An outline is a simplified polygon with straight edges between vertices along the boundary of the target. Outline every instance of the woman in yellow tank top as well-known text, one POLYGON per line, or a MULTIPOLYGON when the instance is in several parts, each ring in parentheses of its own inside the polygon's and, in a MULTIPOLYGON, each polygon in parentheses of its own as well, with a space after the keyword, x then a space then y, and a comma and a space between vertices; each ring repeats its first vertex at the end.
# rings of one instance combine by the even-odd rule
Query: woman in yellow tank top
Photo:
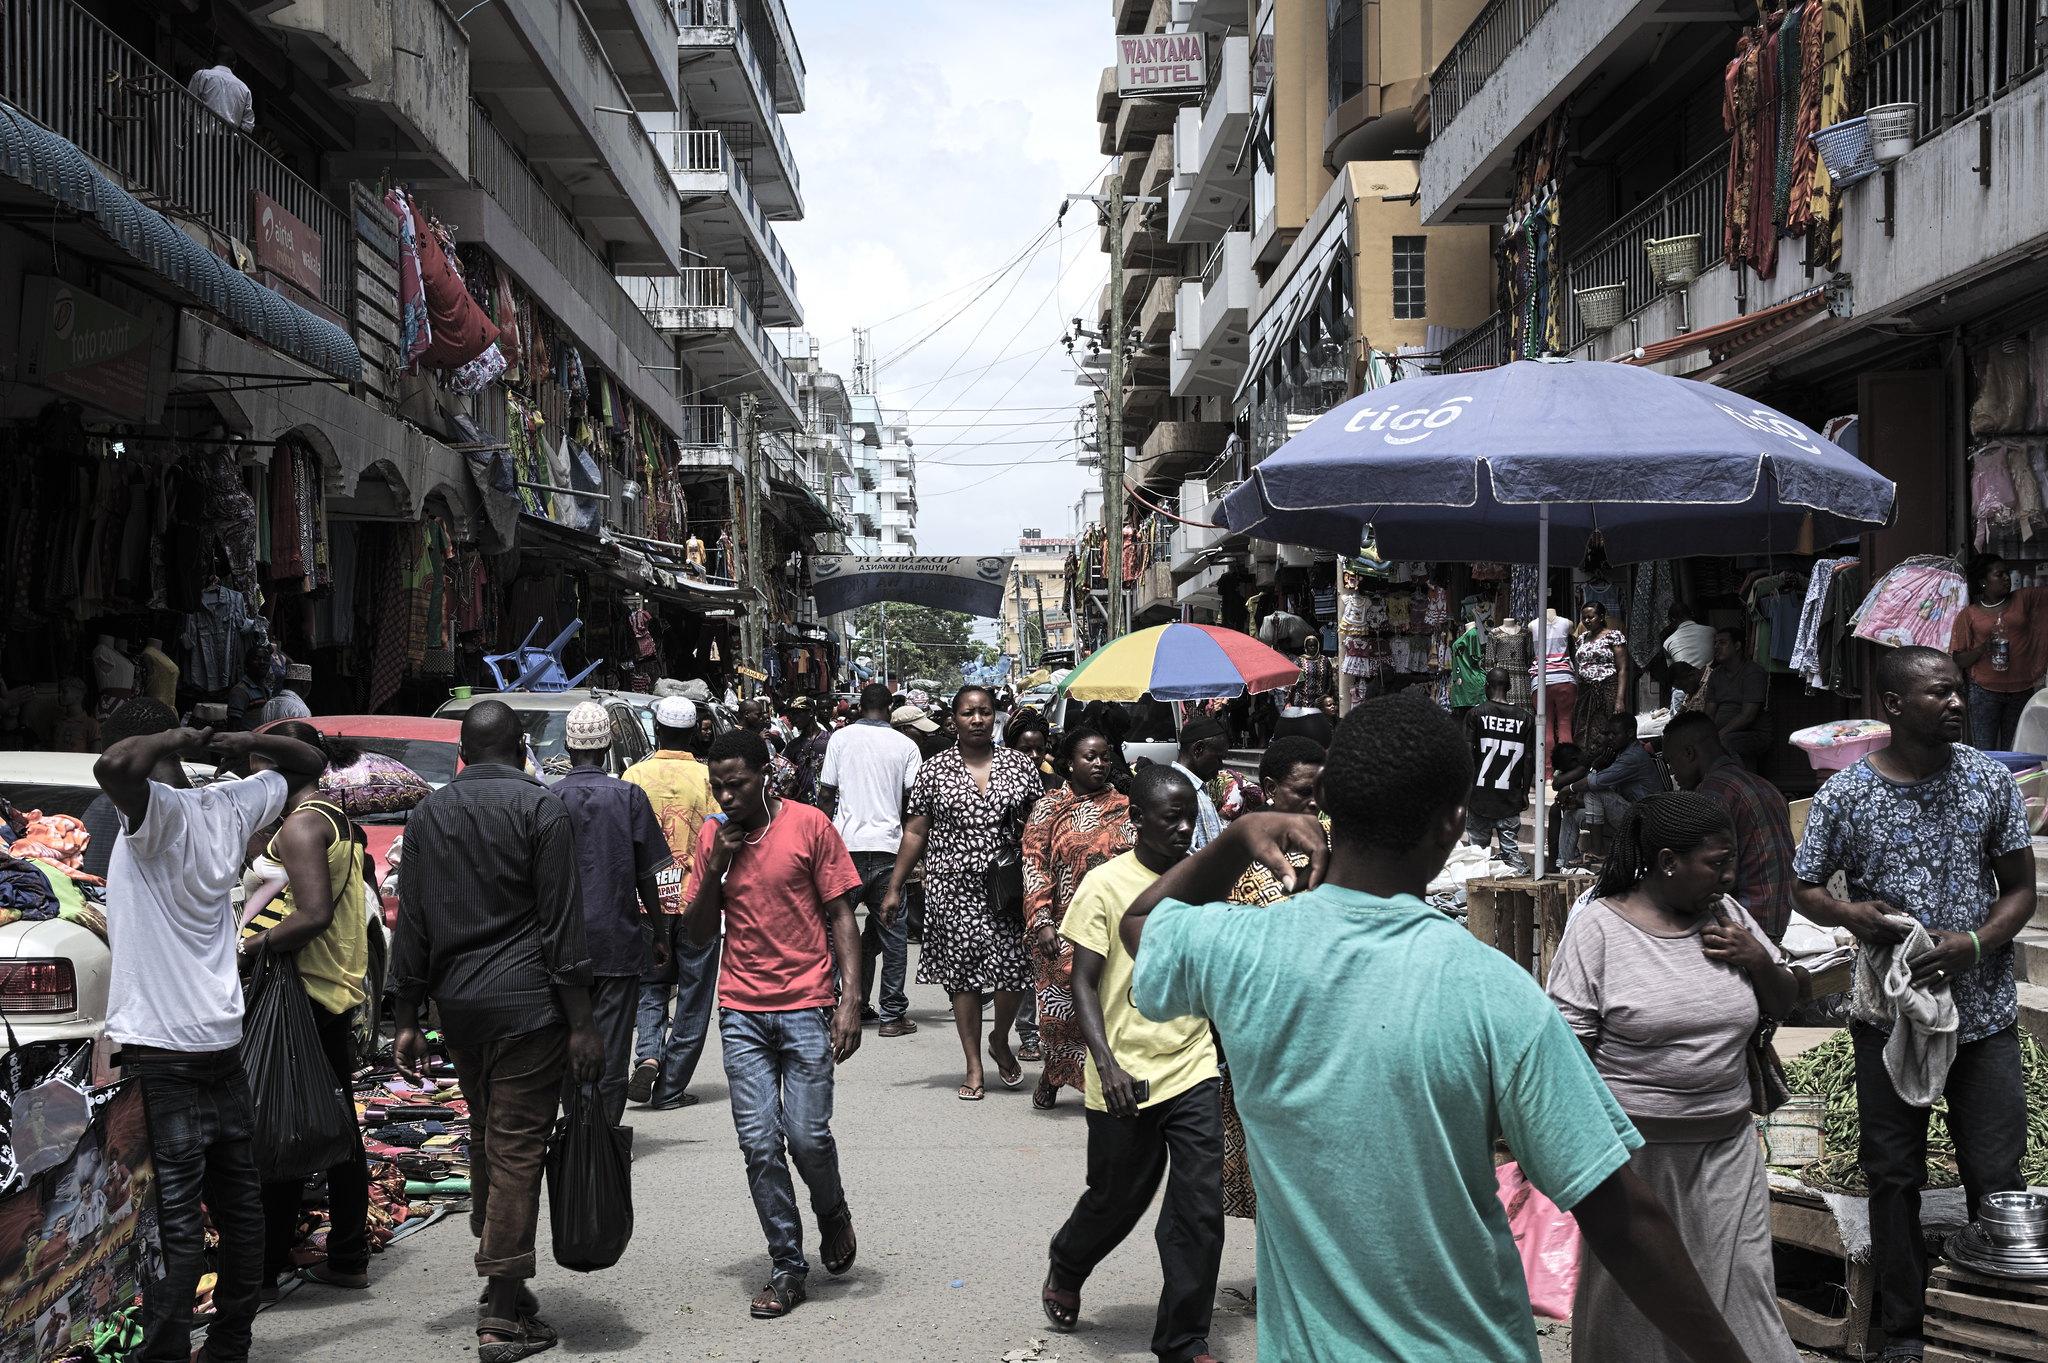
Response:
MULTIPOLYGON (((290 882, 278 899, 275 922, 243 938, 245 956, 264 950, 291 953, 308 996, 333 1082, 347 1092, 354 1067, 352 1012, 364 999, 364 976, 369 964, 363 857, 345 812, 322 796, 317 782, 307 782, 290 792, 280 825, 266 847, 267 856, 282 864, 290 882)), ((327 1173, 332 1222, 325 1261, 301 1270, 301 1277, 333 1286, 362 1289, 367 1286, 368 1171, 360 1140, 350 1156, 327 1173)), ((264 1185, 266 1275, 272 1286, 287 1267, 299 1210, 301 1182, 264 1185)), ((270 730, 322 750, 330 770, 352 765, 359 754, 304 722, 291 721, 270 730)), ((273 919, 267 910, 255 922, 273 919)))

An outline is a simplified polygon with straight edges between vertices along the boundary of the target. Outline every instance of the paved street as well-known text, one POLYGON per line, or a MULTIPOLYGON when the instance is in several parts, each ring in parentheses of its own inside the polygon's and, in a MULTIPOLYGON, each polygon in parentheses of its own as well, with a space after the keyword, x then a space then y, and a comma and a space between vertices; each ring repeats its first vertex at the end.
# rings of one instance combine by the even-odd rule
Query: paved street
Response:
MULTIPOLYGON (((610 1272, 581 1276, 555 1267, 547 1252, 544 1209, 538 1294, 564 1342, 551 1356, 641 1360, 888 1360, 892 1363, 993 1363, 1042 1339, 1046 1363, 1145 1358, 1159 1279, 1149 1220, 1105 1263, 1085 1293, 1082 1330, 1066 1337, 1050 1333, 1036 1303, 1048 1239, 1081 1188, 1086 1130, 1078 1097, 1068 1092, 1054 1114, 1033 1111, 1027 1087, 1011 1094, 996 1086, 979 1105, 955 1100, 959 1058, 940 992, 911 987, 917 1036, 884 1041, 869 1027, 861 1051, 841 1072, 835 1128, 862 1238, 859 1264, 844 1280, 831 1280, 816 1266, 816 1234, 805 1208, 814 1297, 784 1322, 755 1322, 746 1304, 765 1279, 767 1263, 732 1130, 715 1042, 698 1074, 702 1105, 668 1113, 628 1112, 636 1134, 636 1234, 623 1262, 610 1272)), ((256 1359, 312 1362, 474 1358, 472 1240, 458 1217, 427 1229, 373 1260, 370 1297, 302 1286, 258 1320, 256 1359)), ((1230 1363, 1255 1359, 1255 1323, 1245 1307, 1255 1281, 1252 1225, 1231 1219, 1212 1346, 1230 1363)), ((1547 1339, 1545 1359, 1567 1356, 1547 1339)))

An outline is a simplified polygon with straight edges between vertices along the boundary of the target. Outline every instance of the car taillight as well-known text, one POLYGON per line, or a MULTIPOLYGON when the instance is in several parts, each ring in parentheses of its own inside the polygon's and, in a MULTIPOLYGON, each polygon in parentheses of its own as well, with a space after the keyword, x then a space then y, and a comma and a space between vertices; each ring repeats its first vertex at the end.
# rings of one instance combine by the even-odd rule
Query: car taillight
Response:
POLYGON ((0 960, 0 1009, 13 1013, 62 1013, 76 1011, 77 993, 73 964, 67 959, 0 960))

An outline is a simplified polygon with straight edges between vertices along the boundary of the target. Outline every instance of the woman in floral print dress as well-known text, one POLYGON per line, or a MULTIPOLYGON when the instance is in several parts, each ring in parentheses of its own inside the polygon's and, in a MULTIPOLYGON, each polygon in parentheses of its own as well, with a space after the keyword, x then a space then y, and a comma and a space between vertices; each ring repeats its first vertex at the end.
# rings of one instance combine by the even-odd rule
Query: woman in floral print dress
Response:
POLYGON ((1032 1101, 1037 1109, 1052 1109, 1062 1086, 1083 1088, 1085 1049, 1072 994, 1072 947, 1057 931, 1072 897, 1084 875, 1132 847, 1128 800, 1109 785, 1112 769, 1110 741, 1092 729, 1078 728, 1065 738, 1068 781, 1037 803, 1023 837, 1027 941, 1034 951, 1039 1025, 1044 1068, 1032 1101))
MULTIPOLYGON (((1292 735, 1276 738, 1266 750, 1260 765, 1259 787, 1265 798, 1265 808, 1274 812, 1320 814, 1315 794, 1327 751, 1305 736, 1292 735)), ((1237 1110, 1225 1055, 1222 1100, 1224 1132, 1223 1187, 1225 1216, 1255 1219, 1256 1197, 1249 1166, 1244 1130, 1237 1110)), ((1277 878, 1265 866, 1253 861, 1230 892, 1229 902, 1252 907, 1268 907, 1288 897, 1277 878)), ((1306 868, 1306 858, 1300 858, 1296 866, 1306 868)))

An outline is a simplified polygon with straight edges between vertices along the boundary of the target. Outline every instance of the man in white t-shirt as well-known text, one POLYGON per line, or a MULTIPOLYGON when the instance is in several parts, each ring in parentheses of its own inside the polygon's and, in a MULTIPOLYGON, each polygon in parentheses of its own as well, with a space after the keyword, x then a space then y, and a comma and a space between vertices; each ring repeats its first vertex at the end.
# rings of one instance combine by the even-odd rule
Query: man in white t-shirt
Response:
POLYGON ((861 903, 868 913, 863 935, 861 996, 864 1016, 880 958, 880 1036, 892 1038, 913 1034, 918 1028, 907 1016, 907 917, 900 912, 885 922, 879 910, 894 866, 902 832, 903 807, 922 761, 917 744, 891 726, 892 695, 886 686, 872 682, 861 691, 861 719, 832 734, 819 776, 819 807, 830 816, 862 879, 861 903))
POLYGON ((317 749, 283 736, 186 728, 120 740, 95 765, 95 778, 122 817, 107 876, 111 962, 107 1031, 125 1071, 141 1086, 151 1131, 159 1193, 162 1277, 144 1286, 143 1343, 133 1357, 143 1363, 189 1359, 194 1293, 205 1269, 203 1199, 221 1238, 214 1316, 204 1356, 212 1363, 246 1363, 261 1290, 264 1234, 260 1181, 253 1154, 250 1095, 240 1056, 243 1001, 236 963, 236 917, 231 898, 252 835, 279 817, 291 792, 318 778, 325 761, 317 749), (188 789, 180 758, 210 753, 223 767, 261 756, 271 768, 241 780, 188 789))

